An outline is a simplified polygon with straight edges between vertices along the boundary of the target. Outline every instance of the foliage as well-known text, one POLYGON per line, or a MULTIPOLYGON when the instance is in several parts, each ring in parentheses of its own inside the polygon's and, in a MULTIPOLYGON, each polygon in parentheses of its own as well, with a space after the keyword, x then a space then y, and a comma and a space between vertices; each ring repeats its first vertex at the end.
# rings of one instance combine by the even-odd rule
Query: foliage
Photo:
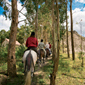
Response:
POLYGON ((17 41, 19 41, 22 45, 25 41, 26 43, 26 39, 29 37, 27 36, 31 36, 30 35, 31 30, 29 29, 31 29, 30 26, 26 26, 22 25, 19 29, 18 27, 17 36, 17 41))
POLYGON ((61 54, 59 61, 59 70, 61 70, 63 72, 70 72, 70 68, 71 70, 69 63, 70 65, 69 61, 63 61, 63 56, 61 54))
POLYGON ((79 52, 78 56, 80 56, 77 58, 81 59, 82 59, 82 58, 85 53, 83 52, 79 52), (81 56, 82 56, 82 57, 81 58, 81 56))
POLYGON ((65 34, 66 31, 64 26, 60 26, 60 39, 62 39, 64 34, 65 34))
MULTIPOLYGON (((24 52, 26 49, 26 47, 22 45, 18 46, 20 47, 16 47, 16 58, 21 58, 22 57, 24 52)), ((6 57, 4 58, 7 58, 8 50, 8 46, 4 47, 0 46, 0 57, 2 58, 6 57)))
POLYGON ((3 57, 7 58, 8 50, 8 46, 4 47, 0 46, 0 57, 5 58, 3 57))
POLYGON ((23 56, 24 52, 26 49, 26 47, 22 45, 20 45, 20 46, 16 48, 16 58, 21 58, 23 56))
MULTIPOLYGON (((55 85, 58 85, 56 84, 60 85, 84 85, 85 81, 85 68, 83 68, 79 66, 80 62, 80 61, 76 55, 76 60, 74 64, 75 66, 75 68, 72 68, 70 67, 73 67, 73 62, 71 58, 69 60, 66 55, 67 54, 63 54, 61 55, 60 56, 60 60, 59 64, 62 62, 68 62, 70 69, 70 71, 69 71, 65 69, 69 69, 67 67, 64 63, 64 69, 62 69, 63 67, 63 65, 59 65, 59 67, 58 71, 56 75, 57 75, 56 78, 56 83, 55 85)), ((37 65, 35 67, 35 71, 34 76, 32 82, 33 85, 49 85, 50 82, 49 79, 50 81, 49 76, 52 71, 53 67, 53 64, 51 58, 50 60, 47 60, 46 64, 44 66, 40 67, 37 65)), ((17 76, 15 78, 11 78, 7 77, 9 78, 5 81, 4 81, 2 85, 24 85, 25 81, 25 77, 23 73, 22 74, 23 70, 23 64, 21 63, 22 59, 23 58, 18 58, 20 59, 16 59, 17 71, 17 76)), ((3 61, 3 63, 1 58, 0 60, 0 73, 7 72, 7 65, 4 61, 5 59, 4 57, 3 61)), ((0 75, 1 79, 2 77, 4 78, 2 74, 0 74, 1 76, 0 75)))
POLYGON ((5 38, 9 38, 10 31, 5 32, 7 31, 3 30, 1 30, 0 33, 0 41, 1 45, 2 43, 5 39, 5 38))
MULTIPOLYGON (((11 15, 10 11, 11 9, 10 10, 8 5, 7 7, 6 1, 2 0, 0 0, 0 5, 3 9, 3 11, 4 9, 3 14, 6 18, 7 20, 7 16, 10 20, 12 18, 10 17, 11 15)), ((9 0, 9 1, 10 1, 11 0, 9 0)))

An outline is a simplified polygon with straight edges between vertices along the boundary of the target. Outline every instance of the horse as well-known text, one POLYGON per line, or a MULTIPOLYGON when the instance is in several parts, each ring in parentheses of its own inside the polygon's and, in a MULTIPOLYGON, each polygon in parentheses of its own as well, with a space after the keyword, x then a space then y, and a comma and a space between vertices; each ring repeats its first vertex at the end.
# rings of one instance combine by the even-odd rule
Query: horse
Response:
POLYGON ((31 85, 31 81, 34 73, 34 67, 36 63, 37 59, 37 53, 31 49, 26 51, 25 52, 23 56, 23 59, 22 60, 24 64, 25 76, 26 76, 25 81, 25 85, 31 85))
POLYGON ((50 55, 50 53, 48 48, 44 49, 46 50, 46 60, 50 55))
POLYGON ((43 62, 44 64, 45 53, 43 49, 39 49, 38 51, 39 55, 39 60, 41 65, 41 60, 43 57, 43 62))

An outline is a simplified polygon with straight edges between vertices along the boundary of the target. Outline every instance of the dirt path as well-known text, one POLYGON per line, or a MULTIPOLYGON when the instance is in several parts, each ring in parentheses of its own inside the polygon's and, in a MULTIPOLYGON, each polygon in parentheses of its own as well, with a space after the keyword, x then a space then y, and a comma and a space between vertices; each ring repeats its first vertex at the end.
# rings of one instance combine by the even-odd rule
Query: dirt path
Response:
MULTIPOLYGON (((49 63, 48 60, 52 59, 51 55, 50 57, 48 57, 47 61, 45 58, 45 63, 43 64, 42 62, 41 65, 36 64, 35 69, 37 66, 37 70, 36 68, 34 73, 35 77, 41 73, 39 72, 43 66, 44 66, 49 63)), ((7 85, 5 84, 9 81, 7 81, 8 77, 7 75, 1 74, 0 75, 0 85, 7 85)), ((32 85, 36 85, 35 82, 32 82, 32 85)))
POLYGON ((35 73, 38 71, 44 66, 49 63, 48 60, 52 59, 51 55, 50 58, 49 56, 46 61, 46 58, 45 61, 44 65, 42 61, 41 65, 38 65, 37 63, 38 69, 35 70, 35 73))
POLYGON ((6 75, 0 74, 0 85, 2 85, 2 83, 6 83, 7 82, 7 78, 8 78, 6 75))
MULTIPOLYGON (((38 80, 40 78, 40 75, 42 75, 44 74, 43 71, 41 70, 43 66, 44 67, 45 65, 49 63, 48 60, 52 59, 51 55, 47 60, 46 59, 44 64, 43 63, 39 67, 38 64, 35 66, 35 68, 38 68, 35 70, 35 72, 34 72, 34 76, 32 81, 32 85, 40 85, 38 80)), ((42 80, 43 78, 41 78, 42 80)), ((41 85, 43 85, 42 83, 41 85)), ((42 77, 42 76, 41 77, 42 77)))

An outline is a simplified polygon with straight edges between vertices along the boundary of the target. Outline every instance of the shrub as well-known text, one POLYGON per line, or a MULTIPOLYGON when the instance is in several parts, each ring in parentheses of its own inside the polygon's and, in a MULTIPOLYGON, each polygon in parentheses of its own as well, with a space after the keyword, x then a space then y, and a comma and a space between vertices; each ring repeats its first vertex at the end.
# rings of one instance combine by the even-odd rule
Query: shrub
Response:
POLYGON ((8 46, 4 47, 0 46, 0 57, 3 57, 1 58, 6 57, 7 57, 8 51, 8 46))
POLYGON ((69 61, 64 61, 62 56, 60 56, 59 63, 59 70, 63 71, 64 72, 70 72, 71 66, 70 68, 69 61))
POLYGON ((24 52, 26 49, 26 47, 22 45, 20 45, 20 46, 16 48, 16 58, 19 58, 23 56, 24 52))

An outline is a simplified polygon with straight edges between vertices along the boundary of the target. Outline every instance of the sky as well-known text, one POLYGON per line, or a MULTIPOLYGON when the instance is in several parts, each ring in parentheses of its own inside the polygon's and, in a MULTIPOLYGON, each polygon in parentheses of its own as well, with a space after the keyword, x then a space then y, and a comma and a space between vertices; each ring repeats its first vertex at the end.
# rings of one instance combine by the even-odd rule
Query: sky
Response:
MULTIPOLYGON (((73 20, 73 30, 77 31, 81 36, 81 28, 82 30, 82 36, 84 36, 85 38, 85 0, 72 0, 74 1, 72 5, 73 20)), ((6 19, 3 15, 3 10, 0 6, 0 31, 3 29, 7 31, 8 31, 11 25, 11 20, 7 19, 6 21, 6 19)), ((70 5, 69 7, 70 3, 69 2, 68 7, 68 17, 69 15, 68 22, 68 26, 69 32, 71 28, 70 27, 70 7, 69 9, 70 5)), ((17 19, 20 21, 26 18, 20 13, 19 14, 20 17, 17 19)), ((18 1, 20 0, 18 0, 17 4, 18 8, 18 10, 22 9, 21 3, 18 1)), ((24 25, 26 24, 24 22, 20 22, 18 25, 19 28, 21 26, 24 25)), ((25 7, 24 9, 23 7, 22 13, 26 13, 25 7)), ((10 0, 5 0, 10 4, 12 4, 8 1, 10 0)))

